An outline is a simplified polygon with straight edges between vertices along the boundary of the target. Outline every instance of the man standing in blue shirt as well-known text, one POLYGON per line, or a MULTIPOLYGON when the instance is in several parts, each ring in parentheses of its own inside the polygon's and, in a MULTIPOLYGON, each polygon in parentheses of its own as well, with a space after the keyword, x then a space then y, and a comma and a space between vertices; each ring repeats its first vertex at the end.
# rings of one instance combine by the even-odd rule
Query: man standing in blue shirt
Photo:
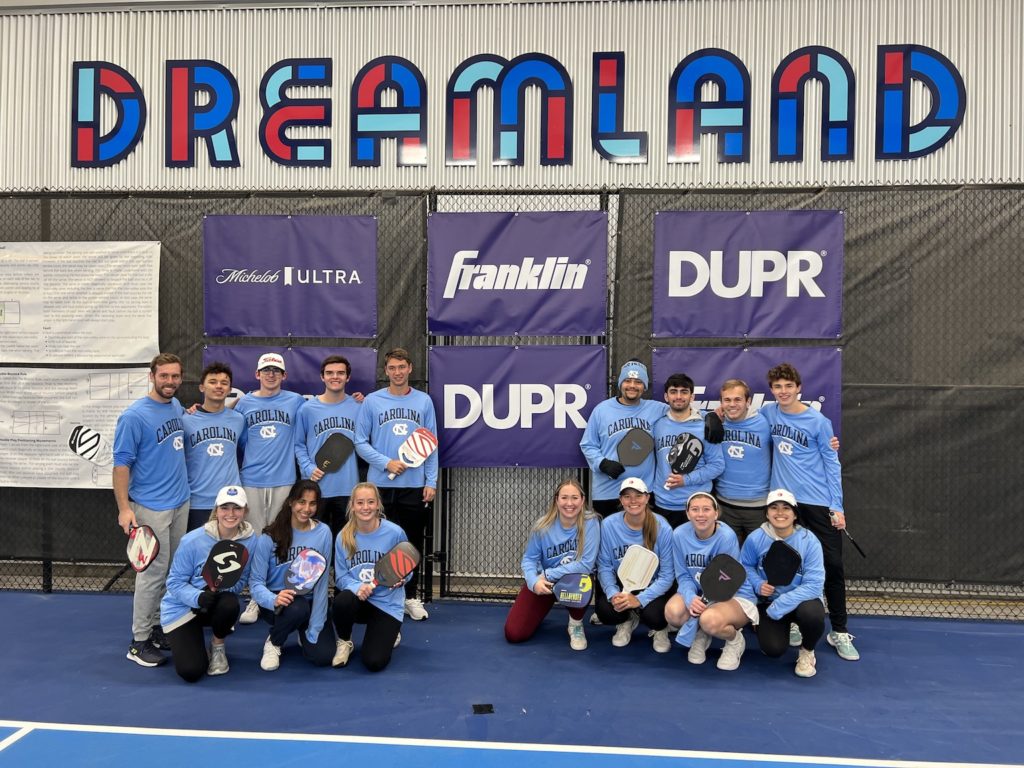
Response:
POLYGON ((213 362, 204 369, 200 377, 199 391, 203 396, 203 402, 192 413, 186 412, 184 419, 186 439, 185 453, 191 497, 188 527, 189 531, 202 526, 208 521, 217 495, 221 488, 240 485, 240 478, 238 461, 239 445, 244 426, 244 416, 225 405, 232 388, 232 370, 222 362, 213 362))
POLYGON ((854 661, 860 659, 847 628, 846 594, 841 532, 846 526, 843 499, 840 461, 829 443, 834 436, 832 424, 824 415, 802 402, 800 396, 802 382, 798 371, 786 362, 772 368, 766 376, 777 404, 766 403, 761 412, 770 424, 774 451, 772 467, 771 487, 788 489, 797 499, 799 523, 813 533, 821 544, 824 558, 825 578, 824 592, 832 629, 826 639, 843 659, 854 661))
MULTIPOLYGON (((281 388, 287 376, 283 357, 276 353, 266 353, 259 358, 256 373, 260 388, 239 398, 236 409, 246 420, 242 436, 243 458, 240 476, 249 504, 248 520, 258 536, 278 513, 296 480, 296 466, 294 446, 294 426, 298 410, 305 400, 297 393, 281 388)), ((255 624, 259 615, 259 608, 255 601, 251 601, 238 620, 243 624, 255 624)))
POLYGON ((146 570, 137 574, 133 604, 132 631, 133 637, 126 658, 146 667, 154 667, 167 661, 156 645, 164 646, 159 626, 159 606, 170 561, 186 529, 189 509, 189 493, 184 450, 183 408, 175 396, 181 384, 183 372, 181 360, 175 354, 162 353, 151 361, 149 379, 153 387, 146 396, 129 405, 117 420, 114 441, 113 489, 118 509, 118 524, 127 535, 134 526, 149 525, 159 541, 159 553, 146 570))
MULTIPOLYGON (((409 353, 403 348, 394 348, 384 355, 384 370, 390 385, 368 395, 361 405, 357 425, 355 447, 359 455, 369 464, 368 481, 377 485, 381 493, 387 518, 402 528, 411 544, 422 553, 425 537, 425 527, 432 513, 437 484, 438 456, 435 450, 420 467, 410 467, 398 459, 398 449, 417 428, 423 427, 436 434, 436 418, 432 401, 426 393, 412 388, 409 382, 413 367, 409 353)), ((429 615, 417 595, 419 568, 405 585, 404 611, 411 619, 417 621, 427 619, 429 615)))

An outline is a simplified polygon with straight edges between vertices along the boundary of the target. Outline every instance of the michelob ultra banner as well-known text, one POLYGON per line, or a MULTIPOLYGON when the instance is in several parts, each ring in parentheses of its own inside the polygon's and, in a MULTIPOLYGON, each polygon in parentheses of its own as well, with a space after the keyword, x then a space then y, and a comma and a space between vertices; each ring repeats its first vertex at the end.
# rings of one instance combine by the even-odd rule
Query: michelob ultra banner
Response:
POLYGON ((844 236, 844 214, 837 211, 680 212, 656 212, 655 217, 653 332, 654 337, 824 338, 837 339, 841 333, 844 236))
POLYGON ((592 409, 604 398, 607 390, 606 349, 601 346, 492 346, 484 347, 433 347, 429 350, 430 392, 438 419, 440 462, 444 467, 484 467, 507 466, 540 467, 581 467, 586 465, 578 445, 592 409))
POLYGON ((203 221, 205 334, 212 336, 373 338, 377 331, 376 218, 369 216, 207 216, 203 221))
POLYGON ((767 402, 774 402, 766 376, 771 368, 783 362, 789 363, 796 368, 802 381, 801 400, 827 417, 832 423, 835 434, 839 436, 841 424, 841 387, 842 365, 840 348, 826 347, 694 348, 658 348, 653 351, 651 388, 654 399, 663 397, 665 380, 674 373, 685 373, 694 380, 693 403, 702 410, 714 410, 720 403, 720 387, 726 379, 742 379, 752 390, 752 403, 756 408, 767 402))
MULTIPOLYGON (((203 367, 215 361, 226 363, 231 367, 233 388, 244 393, 260 388, 255 373, 259 358, 266 353, 276 353, 281 355, 285 363, 287 376, 282 388, 307 396, 320 395, 324 390, 324 384, 320 376, 321 361, 329 355, 342 355, 350 362, 351 374, 345 390, 350 395, 359 392, 367 394, 376 388, 377 351, 371 348, 333 347, 294 347, 219 345, 209 345, 203 348, 203 367)), ((198 371, 193 374, 198 377, 198 371)))
POLYGON ((606 329, 607 213, 599 212, 433 213, 428 220, 428 328, 432 335, 562 335, 579 336, 604 335, 606 329))

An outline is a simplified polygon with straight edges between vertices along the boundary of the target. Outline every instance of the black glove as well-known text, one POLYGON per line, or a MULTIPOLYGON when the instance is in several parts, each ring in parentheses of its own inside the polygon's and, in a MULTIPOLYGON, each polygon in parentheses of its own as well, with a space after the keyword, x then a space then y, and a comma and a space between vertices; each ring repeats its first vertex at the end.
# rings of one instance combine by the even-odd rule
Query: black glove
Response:
POLYGON ((210 590, 203 590, 198 597, 198 604, 201 611, 208 612, 215 604, 217 597, 217 593, 210 590))
POLYGON ((725 436, 723 423, 716 413, 712 411, 705 416, 705 441, 714 444, 719 444, 723 441, 725 436))
POLYGON ((600 462, 599 467, 600 471, 604 473, 613 479, 617 479, 625 471, 625 467, 621 463, 608 459, 604 459, 600 462))

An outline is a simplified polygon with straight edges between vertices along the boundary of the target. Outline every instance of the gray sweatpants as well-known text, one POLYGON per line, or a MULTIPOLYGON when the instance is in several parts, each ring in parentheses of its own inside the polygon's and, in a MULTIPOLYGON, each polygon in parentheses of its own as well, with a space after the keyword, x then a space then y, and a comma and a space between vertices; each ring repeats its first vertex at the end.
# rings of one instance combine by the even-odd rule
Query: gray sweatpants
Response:
POLYGON ((189 509, 189 500, 174 510, 154 511, 135 502, 130 502, 138 524, 145 524, 152 528, 159 542, 159 554, 144 571, 136 574, 136 579, 133 606, 132 631, 134 640, 141 641, 148 639, 153 627, 159 625, 159 605, 165 590, 165 585, 170 563, 181 539, 186 532, 189 509))
POLYGON ((276 517, 288 495, 292 486, 285 486, 261 488, 248 486, 244 486, 249 509, 246 519, 253 527, 257 536, 263 532, 263 528, 271 522, 276 517))

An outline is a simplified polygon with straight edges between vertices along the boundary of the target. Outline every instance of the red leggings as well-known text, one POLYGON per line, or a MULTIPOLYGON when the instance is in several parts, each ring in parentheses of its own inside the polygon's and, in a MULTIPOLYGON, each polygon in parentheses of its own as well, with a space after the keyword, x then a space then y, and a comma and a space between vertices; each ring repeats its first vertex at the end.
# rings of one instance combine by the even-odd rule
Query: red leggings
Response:
MULTIPOLYGON (((524 583, 507 617, 504 630, 506 639, 509 643, 521 643, 531 638, 556 601, 553 595, 539 595, 534 592, 524 583)), ((568 608, 569 615, 578 621, 584 617, 586 608, 568 608)))

